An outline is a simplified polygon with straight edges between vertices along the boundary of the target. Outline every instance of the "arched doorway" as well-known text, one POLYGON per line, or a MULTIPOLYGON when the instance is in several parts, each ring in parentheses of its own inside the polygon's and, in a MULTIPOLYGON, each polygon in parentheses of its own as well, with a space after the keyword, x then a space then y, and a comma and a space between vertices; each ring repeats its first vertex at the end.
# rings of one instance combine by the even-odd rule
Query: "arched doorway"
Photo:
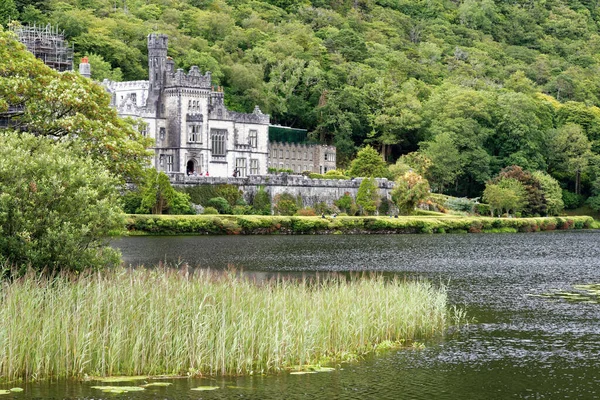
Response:
POLYGON ((186 172, 188 176, 198 172, 196 169, 195 164, 196 164, 194 160, 192 159, 190 159, 187 163, 186 168, 186 172))

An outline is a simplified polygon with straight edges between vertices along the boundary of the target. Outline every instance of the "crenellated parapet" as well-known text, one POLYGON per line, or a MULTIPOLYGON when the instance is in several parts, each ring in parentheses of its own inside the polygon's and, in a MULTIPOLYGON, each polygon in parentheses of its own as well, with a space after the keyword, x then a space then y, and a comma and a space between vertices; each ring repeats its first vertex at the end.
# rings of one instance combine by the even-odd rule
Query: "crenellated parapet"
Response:
POLYGON ((211 94, 209 110, 209 119, 231 121, 238 123, 263 124, 267 126, 270 122, 270 116, 263 113, 257 105, 252 113, 242 113, 229 110, 224 105, 224 92, 212 92, 211 94))
POLYGON ((172 74, 167 74, 165 87, 185 87, 194 88, 211 89, 211 72, 207 71, 203 76, 197 66, 192 66, 187 74, 181 69, 177 69, 177 71, 172 74))

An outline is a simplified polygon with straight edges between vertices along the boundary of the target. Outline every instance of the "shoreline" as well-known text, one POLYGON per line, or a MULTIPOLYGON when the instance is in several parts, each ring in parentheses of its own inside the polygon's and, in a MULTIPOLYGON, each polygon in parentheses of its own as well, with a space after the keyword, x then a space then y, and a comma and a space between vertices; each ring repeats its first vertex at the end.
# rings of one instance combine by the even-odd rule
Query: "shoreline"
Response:
POLYGON ((528 218, 460 217, 450 216, 402 216, 397 218, 383 217, 350 217, 344 216, 332 217, 274 216, 244 215, 133 215, 126 215, 126 225, 127 235, 134 236, 160 235, 278 235, 325 234, 423 234, 464 233, 507 233, 581 229, 595 228, 594 218, 587 216, 540 217, 528 218))

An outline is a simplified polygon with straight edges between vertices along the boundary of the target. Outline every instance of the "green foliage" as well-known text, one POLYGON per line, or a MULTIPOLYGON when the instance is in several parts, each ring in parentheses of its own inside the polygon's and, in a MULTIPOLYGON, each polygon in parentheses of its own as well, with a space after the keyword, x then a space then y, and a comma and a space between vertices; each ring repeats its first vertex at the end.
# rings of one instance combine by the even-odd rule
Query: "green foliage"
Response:
POLYGON ((207 203, 207 207, 212 207, 218 210, 219 214, 231 214, 231 207, 227 200, 225 198, 221 197, 217 197, 210 199, 207 203))
POLYGON ((325 174, 310 173, 308 176, 312 179, 326 179, 343 180, 347 180, 351 178, 341 174, 330 174, 329 171, 325 174))
POLYGON ((127 120, 117 117, 116 110, 110 106, 110 96, 104 88, 74 72, 59 73, 51 69, 38 60, 19 43, 11 33, 3 32, 0 27, 0 118, 10 118, 12 128, 29 132, 38 136, 45 136, 69 142, 79 143, 77 147, 82 153, 95 159, 116 176, 125 179, 135 179, 140 177, 149 154, 146 148, 151 145, 151 140, 142 137, 135 127, 135 121, 127 120), (19 110, 12 113, 9 108, 19 110))
POLYGON ((524 204, 520 207, 518 211, 522 212, 524 216, 541 216, 547 214, 547 201, 544 195, 544 191, 542 188, 541 183, 533 174, 528 171, 523 170, 520 166, 512 165, 501 170, 500 172, 493 182, 498 183, 505 179, 514 179, 520 182, 525 192, 524 204))
POLYGON ((569 210, 571 209, 575 209, 583 205, 585 201, 585 199, 582 195, 578 195, 574 193, 564 189, 562 191, 562 199, 564 204, 564 208, 569 210))
POLYGON ((382 178, 391 176, 387 168, 386 164, 382 159, 380 154, 375 149, 370 146, 367 146, 359 151, 356 158, 352 162, 348 171, 349 175, 356 177, 362 177, 371 178, 375 177, 382 178))
POLYGON ((446 208, 455 211, 471 213, 475 212, 474 211, 475 205, 475 201, 471 200, 467 198, 463 198, 449 197, 446 202, 445 205, 446 208))
POLYGON ((396 180, 396 184, 392 192, 392 198, 401 213, 406 214, 410 214, 420 202, 424 201, 429 196, 429 185, 426 179, 414 172, 408 172, 396 180))
POLYGON ((334 205, 338 207, 341 211, 346 213, 350 215, 355 215, 358 210, 358 208, 355 202, 353 197, 351 196, 349 192, 345 192, 343 196, 338 199, 334 201, 334 205))
POLYGON ((546 204, 547 215, 557 215, 561 213, 564 207, 564 203, 562 197, 562 190, 557 180, 552 177, 548 174, 541 171, 534 171, 533 176, 540 184, 546 204))
POLYGON ((208 215, 215 215, 219 214, 218 210, 215 208, 209 206, 204 208, 203 214, 208 215))
POLYGON ((526 199, 527 193, 522 183, 514 178, 502 178, 497 184, 489 182, 486 186, 483 194, 483 198, 490 206, 493 211, 497 211, 501 214, 505 210, 508 217, 510 211, 517 213, 521 211, 526 204, 527 200, 526 199))
POLYGON ((366 178, 362 180, 357 193, 356 203, 360 208, 361 213, 364 215, 373 215, 377 209, 379 204, 379 192, 377 184, 374 178, 366 178))
POLYGON ((19 14, 16 7, 14 0, 0 0, 0 25, 6 26, 12 20, 18 20, 19 14))
POLYGON ((188 194, 176 191, 171 185, 168 176, 163 172, 159 172, 153 168, 147 168, 140 185, 141 203, 136 212, 142 214, 146 213, 159 214, 166 212, 172 214, 194 214, 190 202, 190 197, 188 194))
POLYGON ((340 214, 335 218, 328 216, 324 219, 320 216, 258 216, 254 215, 222 216, 204 215, 192 216, 155 216, 133 215, 128 217, 127 228, 131 233, 140 232, 161 235, 196 234, 300 234, 311 233, 405 233, 498 232, 498 231, 523 232, 560 229, 581 229, 590 227, 593 221, 591 217, 535 218, 448 217, 438 213, 419 211, 427 214, 420 217, 415 216, 394 218, 388 216, 378 217, 348 217, 340 214))
POLYGON ((122 229, 123 225, 117 189, 117 180, 108 173, 99 162, 81 156, 80 149, 74 149, 70 143, 57 143, 50 138, 36 137, 25 133, 3 132, 0 136, 0 259, 21 268, 32 267, 39 271, 46 268, 51 271, 66 270, 80 271, 86 268, 100 268, 120 263, 119 253, 106 246, 105 238, 112 231, 122 229))
POLYGON ((128 214, 133 214, 137 213, 140 208, 142 201, 142 197, 140 192, 136 190, 132 190, 125 192, 121 199, 123 211, 128 214))
MULTIPOLYGON (((599 37, 600 15, 591 4, 558 0, 544 3, 498 2, 487 0, 411 2, 290 1, 286 0, 212 2, 200 0, 127 1, 127 10, 115 2, 95 0, 64 1, 6 0, 0 8, 6 14, 14 3, 22 21, 42 23, 50 22, 63 28, 78 54, 91 56, 93 76, 128 80, 147 79, 146 35, 155 28, 170 35, 169 54, 181 69, 195 65, 212 72, 213 83, 225 86, 225 102, 232 110, 250 112, 256 103, 272 117, 272 123, 307 128, 311 140, 337 145, 338 164, 347 167, 358 151, 371 144, 381 163, 402 160, 391 172, 364 170, 351 171, 349 176, 401 177, 409 168, 428 179, 433 191, 471 198, 481 196, 486 183, 504 167, 516 165, 527 171, 546 171, 565 188, 583 196, 594 195, 592 185, 599 175, 592 160, 600 153, 600 81, 599 37), (415 158, 420 156, 430 161, 424 169, 415 158)), ((17 106, 26 101, 34 113, 19 116, 21 126, 47 134, 83 138, 91 154, 118 174, 135 175, 129 163, 139 159, 139 147, 127 141, 129 128, 113 121, 114 112, 105 112, 107 94, 71 74, 47 74, 45 79, 29 79, 41 71, 28 54, 5 41, 0 44, 0 101, 17 106), (89 109, 76 103, 81 92, 101 109, 89 109), (88 122, 101 119, 97 125, 88 122)), ((526 209, 523 214, 544 214, 543 210, 526 209)), ((7 106, 0 103, 0 113, 6 113, 7 106)))
POLYGON ((286 192, 285 193, 279 194, 274 197, 274 203, 273 210, 276 215, 281 215, 288 216, 296 214, 298 210, 298 206, 296 202, 296 198, 292 195, 286 192))
POLYGON ((271 202, 270 195, 263 189, 265 188, 261 186, 258 191, 253 198, 252 207, 254 213, 260 215, 271 215, 271 202))

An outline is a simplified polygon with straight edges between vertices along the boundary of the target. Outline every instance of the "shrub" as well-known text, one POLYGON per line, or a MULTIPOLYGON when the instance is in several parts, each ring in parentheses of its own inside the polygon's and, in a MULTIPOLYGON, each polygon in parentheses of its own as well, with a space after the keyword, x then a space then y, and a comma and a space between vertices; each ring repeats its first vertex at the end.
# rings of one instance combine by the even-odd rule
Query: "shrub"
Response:
POLYGON ((311 173, 310 172, 308 176, 312 179, 326 179, 345 180, 349 180, 350 178, 344 175, 336 174, 332 174, 328 173, 331 171, 327 171, 329 172, 325 174, 311 173))
POLYGON ((252 213, 252 207, 245 205, 237 205, 233 207, 232 212, 235 215, 247 215, 252 213))
POLYGON ((204 208, 204 213, 202 214, 209 215, 214 215, 219 214, 218 210, 216 208, 208 206, 204 208))
POLYGON ((474 210, 476 214, 483 216, 490 216, 491 214, 491 210, 489 205, 488 204, 480 203, 476 203, 474 207, 474 210))
POLYGON ((79 156, 74 143, 64 143, 23 133, 1 133, 0 138, 0 261, 5 260, 15 265, 30 266, 38 270, 47 268, 53 271, 63 269, 80 271, 88 267, 95 268, 116 265, 121 261, 118 252, 106 246, 105 238, 111 231, 123 229, 124 222, 119 204, 119 195, 116 189, 118 182, 101 164, 86 157, 79 156))
POLYGON ((135 214, 141 205, 142 199, 141 194, 137 191, 127 191, 121 198, 123 211, 128 214, 135 214))
POLYGON ((207 202, 207 206, 215 208, 221 214, 230 214, 231 212, 231 208, 228 201, 225 198, 221 197, 216 197, 211 199, 207 202))
POLYGON ((467 198, 449 197, 445 203, 445 207, 450 210, 462 212, 472 213, 474 212, 475 202, 467 198))
POLYGON ((575 209, 583 205, 585 198, 581 195, 579 195, 569 191, 563 189, 562 193, 562 197, 565 209, 575 209))
POLYGON ((275 196, 274 201, 275 201, 274 208, 274 213, 278 215, 285 215, 289 216, 293 215, 297 212, 298 208, 297 203, 296 205, 296 200, 291 194, 287 193, 283 193, 275 196))
POLYGON ((310 207, 306 207, 297 211, 296 215, 301 216, 315 216, 317 215, 314 209, 310 207))
POLYGON ((263 189, 265 188, 261 186, 256 194, 253 199, 252 206, 254 213, 261 215, 271 215, 271 202, 270 195, 263 189))

